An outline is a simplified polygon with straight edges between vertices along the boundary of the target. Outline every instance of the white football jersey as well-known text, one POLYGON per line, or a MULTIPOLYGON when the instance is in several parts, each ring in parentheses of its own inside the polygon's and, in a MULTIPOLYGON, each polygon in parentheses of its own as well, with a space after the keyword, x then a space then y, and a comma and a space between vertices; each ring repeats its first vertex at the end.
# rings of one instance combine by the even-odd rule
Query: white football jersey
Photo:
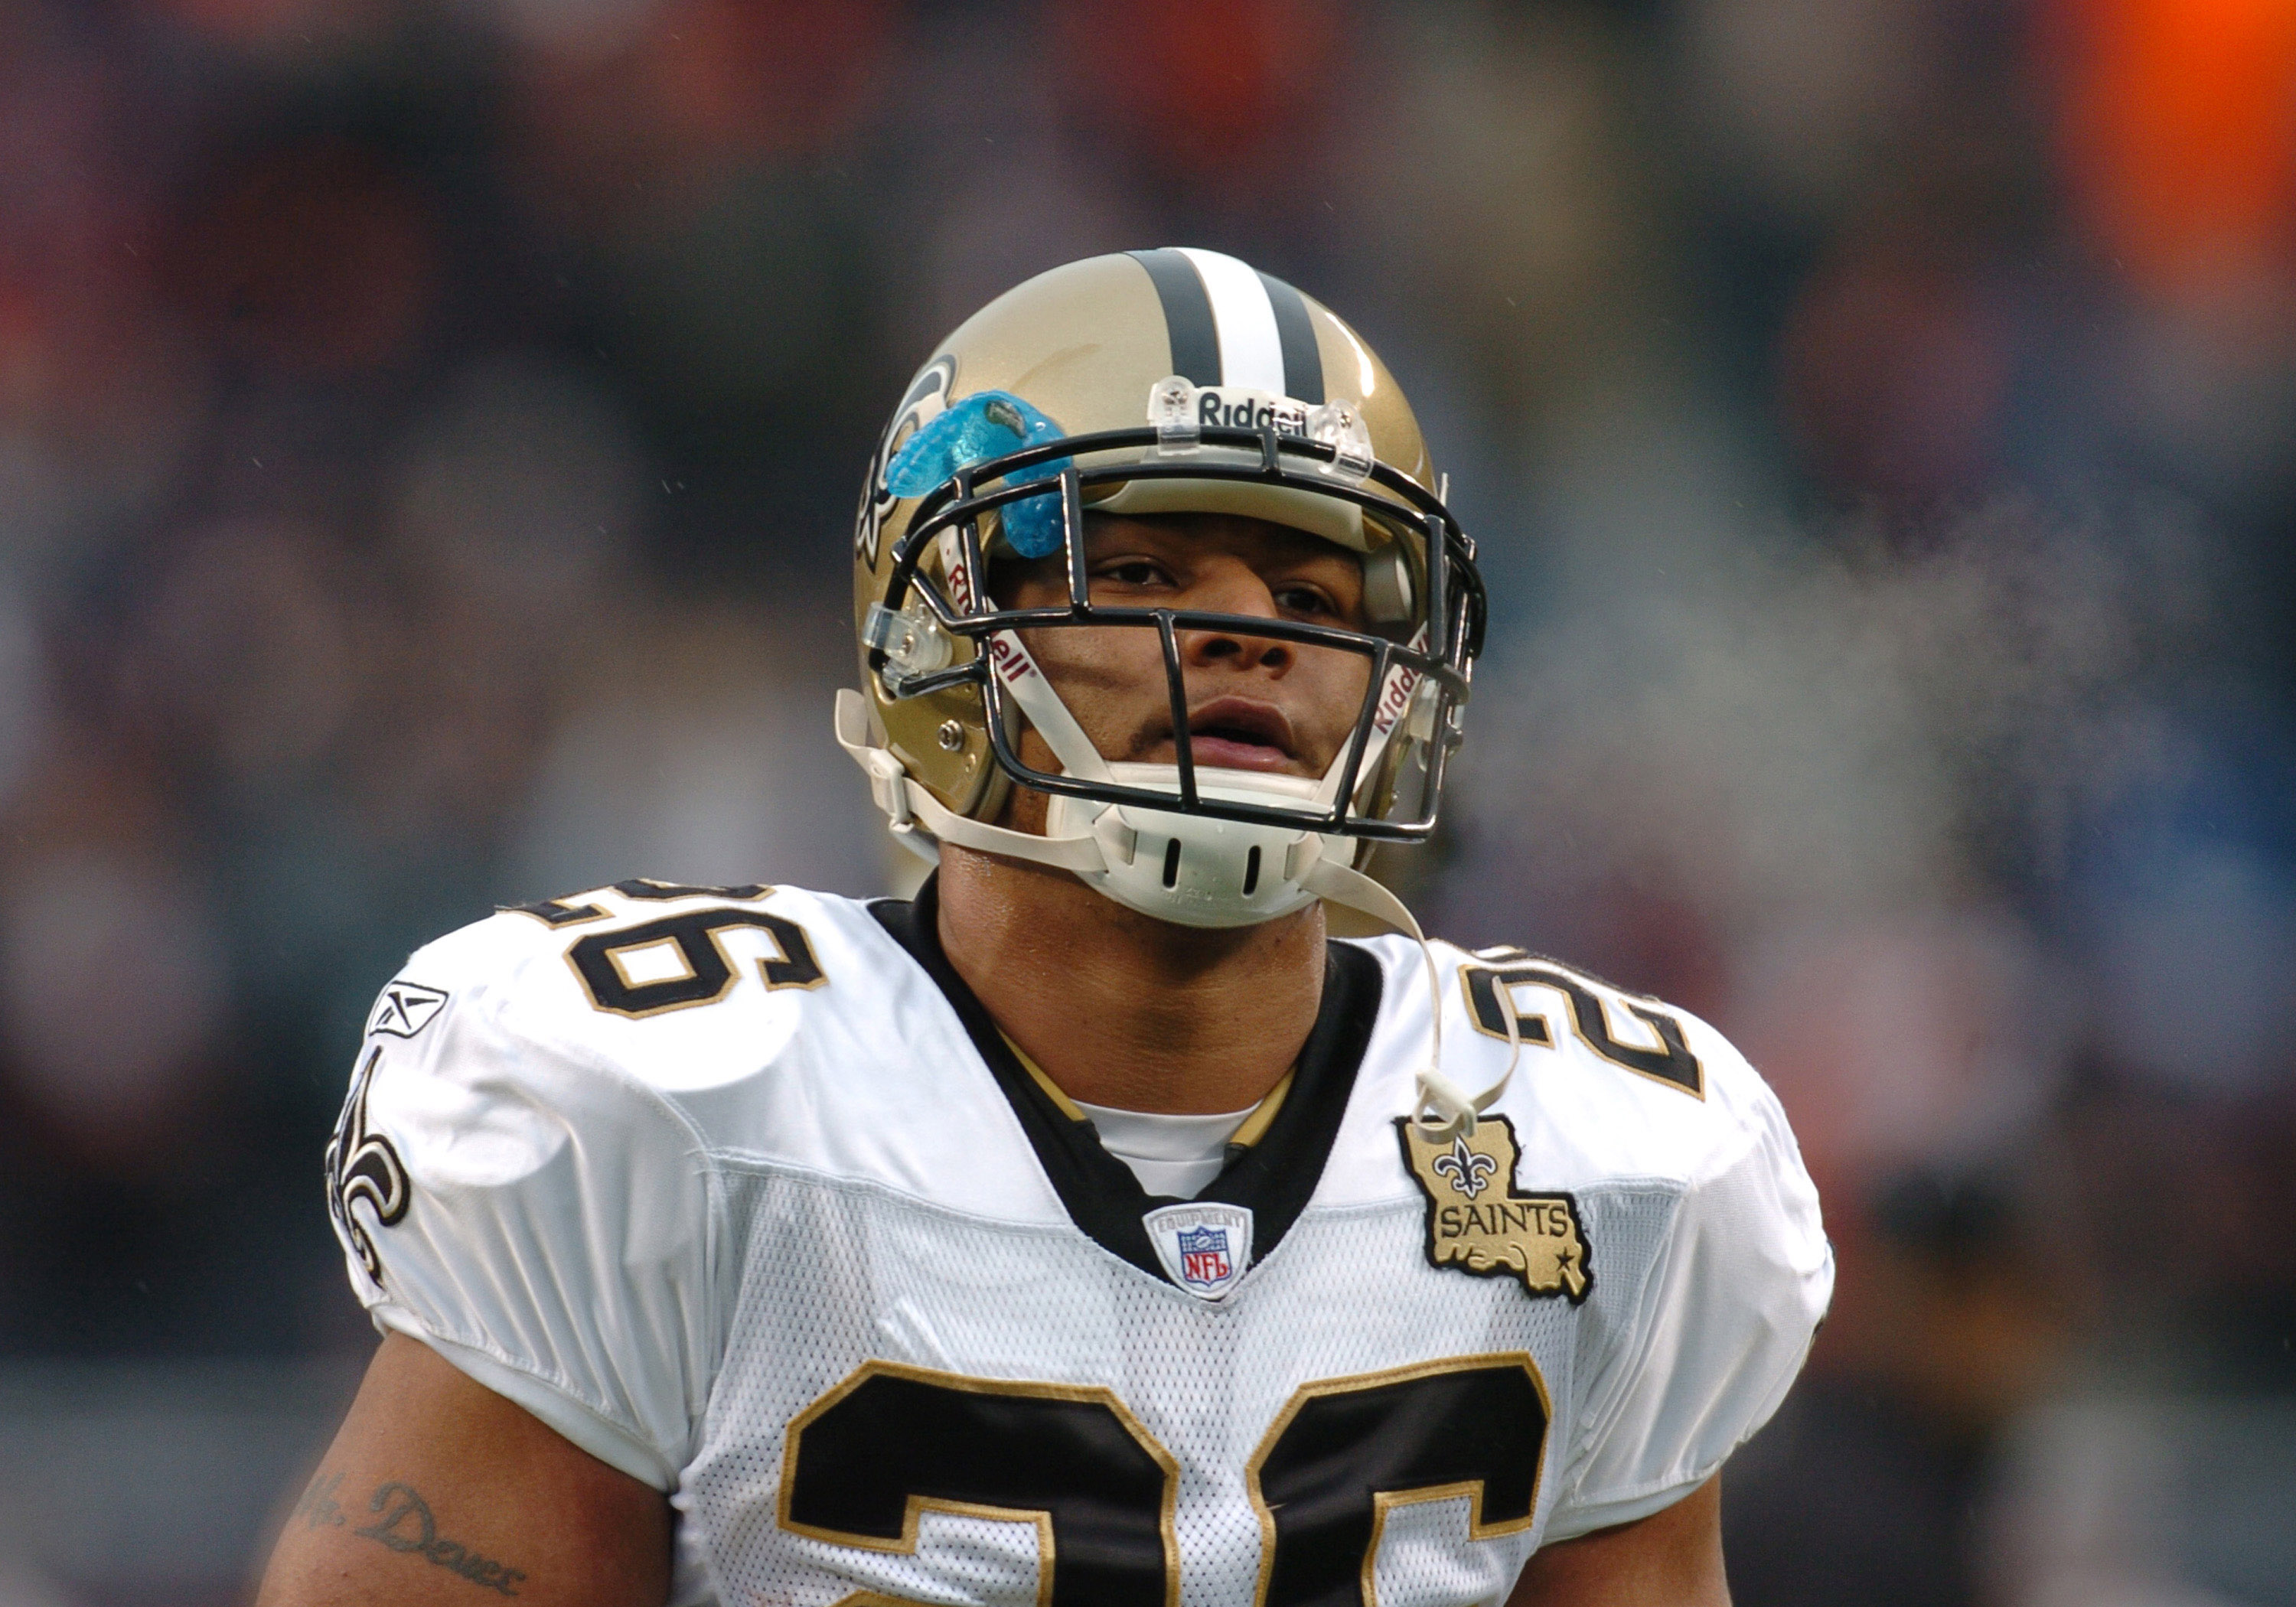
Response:
POLYGON ((356 1286, 381 1327, 412 1335, 607 1463, 670 1494, 680 1519, 676 1601, 825 1606, 849 1601, 1074 1607, 1472 1603, 1501 1599, 1538 1545, 1647 1515, 1689 1493, 1772 1414, 1800 1367, 1833 1275, 1816 1196, 1775 1096, 1704 1022, 1521 952, 1439 946, 1447 1075, 1472 1091, 1505 1069, 1504 994, 1521 1027, 1521 1069, 1472 1138, 1434 1146, 1404 1123, 1429 1044, 1430 992, 1418 947, 1401 938, 1332 943, 1322 1010, 1282 1103, 1194 1201, 1154 1200, 1016 1059, 939 949, 931 901, 862 903, 786 888, 691 889, 637 881, 500 914, 421 949, 378 1001, 329 1160, 330 1199, 356 1286))

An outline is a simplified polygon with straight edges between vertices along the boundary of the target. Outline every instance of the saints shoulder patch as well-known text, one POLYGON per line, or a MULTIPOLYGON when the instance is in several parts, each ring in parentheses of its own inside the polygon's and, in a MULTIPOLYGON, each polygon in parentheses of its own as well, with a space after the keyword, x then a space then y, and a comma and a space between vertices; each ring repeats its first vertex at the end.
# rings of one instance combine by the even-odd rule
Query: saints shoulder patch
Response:
POLYGON ((1446 1143, 1429 1139, 1407 1116, 1396 1121, 1406 1168, 1427 1198, 1427 1257, 1431 1266, 1483 1277, 1513 1276, 1531 1296, 1563 1294, 1575 1305, 1585 1300, 1592 1283, 1591 1255, 1574 1200, 1569 1193, 1524 1193, 1513 1182, 1519 1147, 1509 1118, 1481 1118, 1472 1136, 1461 1135, 1446 1143))

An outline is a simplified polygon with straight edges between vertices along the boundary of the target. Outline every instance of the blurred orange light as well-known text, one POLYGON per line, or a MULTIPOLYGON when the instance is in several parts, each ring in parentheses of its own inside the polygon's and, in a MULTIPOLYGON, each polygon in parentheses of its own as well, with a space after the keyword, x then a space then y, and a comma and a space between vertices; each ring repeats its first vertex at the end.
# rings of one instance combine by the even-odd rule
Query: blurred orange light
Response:
POLYGON ((816 149, 849 127, 879 74, 891 16, 883 0, 853 0, 830 6, 815 0, 682 0, 665 10, 645 39, 655 102, 663 123, 685 142, 709 148, 774 152, 816 149))
POLYGON ((2062 135, 2077 202, 2100 240, 2140 288, 2179 299, 2262 271, 2284 274, 2290 265, 2292 201, 2296 201, 2296 4, 2287 0, 2066 0, 2057 19, 2066 71, 2062 135))
POLYGON ((863 122, 898 46, 899 7, 884 0, 658 0, 603 49, 576 35, 529 50, 517 67, 516 108, 525 150, 515 167, 543 204, 587 230, 600 229, 663 189, 757 164, 821 153, 863 122))
POLYGON ((1070 0, 1052 10, 1062 80, 1080 111, 1118 122, 1163 166, 1194 175, 1229 171, 1267 154, 1315 119, 1327 70, 1336 54, 1345 20, 1327 0, 1171 0, 1155 10, 1153 26, 1144 26, 1139 8, 1116 0, 1070 0))

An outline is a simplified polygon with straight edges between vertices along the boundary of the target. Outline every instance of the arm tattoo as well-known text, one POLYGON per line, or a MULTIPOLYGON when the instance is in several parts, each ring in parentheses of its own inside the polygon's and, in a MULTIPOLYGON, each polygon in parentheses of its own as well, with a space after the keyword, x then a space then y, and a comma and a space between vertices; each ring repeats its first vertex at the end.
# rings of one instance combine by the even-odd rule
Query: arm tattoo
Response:
POLYGON ((293 1517, 301 1519, 308 1529, 342 1526, 346 1521, 339 1505, 332 1496, 344 1476, 339 1472, 329 1480, 323 1471, 314 1478, 294 1510, 293 1517))
MULTIPOLYGON (((529 1576, 523 1571, 484 1557, 459 1542, 439 1537, 435 1518, 426 1501, 409 1484, 390 1480, 376 1489, 369 1504, 371 1511, 382 1514, 375 1522, 351 1531, 398 1552, 414 1554, 481 1587, 509 1597, 520 1595, 512 1586, 529 1576)), ((339 1513, 332 1521, 339 1524, 343 1521, 339 1513)))

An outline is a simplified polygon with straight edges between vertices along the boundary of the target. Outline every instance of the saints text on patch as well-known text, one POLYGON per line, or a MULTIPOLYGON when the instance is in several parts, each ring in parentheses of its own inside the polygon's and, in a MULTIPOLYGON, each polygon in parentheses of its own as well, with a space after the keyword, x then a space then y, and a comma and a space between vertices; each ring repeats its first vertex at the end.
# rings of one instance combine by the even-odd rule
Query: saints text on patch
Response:
POLYGON ((1406 1168, 1427 1198, 1425 1250, 1431 1266, 1480 1276, 1514 1276, 1531 1295, 1564 1294, 1573 1305, 1583 1302, 1592 1286, 1591 1254, 1576 1202, 1569 1193, 1524 1193, 1513 1185, 1519 1146, 1509 1119, 1503 1116, 1480 1119, 1472 1135, 1459 1134, 1446 1141, 1431 1138, 1407 1117, 1396 1121, 1406 1168))

